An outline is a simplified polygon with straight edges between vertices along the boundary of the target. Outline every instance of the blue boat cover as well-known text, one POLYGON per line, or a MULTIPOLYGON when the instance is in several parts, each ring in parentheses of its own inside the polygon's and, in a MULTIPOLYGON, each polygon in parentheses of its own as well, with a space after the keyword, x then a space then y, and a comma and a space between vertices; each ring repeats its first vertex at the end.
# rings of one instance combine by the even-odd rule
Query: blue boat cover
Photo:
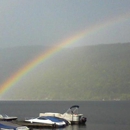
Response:
POLYGON ((17 130, 16 129, 17 127, 10 126, 2 124, 0 124, 0 128, 11 129, 17 130))
POLYGON ((63 120, 56 117, 48 116, 46 116, 46 118, 54 122, 62 122, 63 120))

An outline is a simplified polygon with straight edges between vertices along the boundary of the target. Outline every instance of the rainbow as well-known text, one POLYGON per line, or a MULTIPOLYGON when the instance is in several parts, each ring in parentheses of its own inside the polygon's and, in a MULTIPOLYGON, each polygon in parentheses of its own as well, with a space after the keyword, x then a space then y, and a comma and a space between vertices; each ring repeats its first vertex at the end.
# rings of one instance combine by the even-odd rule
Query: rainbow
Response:
POLYGON ((0 98, 19 81, 20 81, 20 79, 36 67, 40 64, 46 61, 46 59, 50 58, 50 57, 56 53, 57 53, 63 49, 65 47, 71 46, 71 45, 76 43, 80 40, 84 38, 89 36, 90 35, 94 34, 99 31, 103 29, 118 23, 123 22, 129 19, 130 15, 130 14, 125 14, 109 20, 106 20, 105 22, 94 25, 89 27, 75 35, 68 38, 60 42, 55 46, 54 46, 45 52, 41 54, 30 62, 25 65, 21 68, 15 73, 10 77, 2 84, 1 83, 0 90, 0 98))

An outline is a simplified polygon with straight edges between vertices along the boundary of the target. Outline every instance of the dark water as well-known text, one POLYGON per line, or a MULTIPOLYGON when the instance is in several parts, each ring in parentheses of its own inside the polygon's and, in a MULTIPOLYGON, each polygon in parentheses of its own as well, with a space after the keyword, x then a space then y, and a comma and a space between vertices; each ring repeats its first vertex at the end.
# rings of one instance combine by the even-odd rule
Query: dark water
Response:
POLYGON ((80 106, 79 111, 80 113, 84 114, 85 118, 86 116, 88 120, 84 126, 83 125, 77 126, 78 125, 68 126, 62 130, 130 130, 130 102, 128 101, 102 101, 104 102, 96 101, 0 101, 0 114, 6 114, 10 116, 17 116, 19 120, 22 120, 26 118, 33 117, 38 117, 40 112, 55 112, 64 113, 70 106, 74 105, 78 105, 80 106))

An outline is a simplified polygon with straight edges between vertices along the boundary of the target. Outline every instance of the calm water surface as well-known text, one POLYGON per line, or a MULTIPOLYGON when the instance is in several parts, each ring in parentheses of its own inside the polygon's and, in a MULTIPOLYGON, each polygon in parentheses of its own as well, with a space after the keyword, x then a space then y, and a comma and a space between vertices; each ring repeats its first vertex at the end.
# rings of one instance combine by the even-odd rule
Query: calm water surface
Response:
MULTIPOLYGON (((78 126, 79 125, 68 126, 65 128, 62 129, 65 130, 130 130, 130 102, 128 101, 82 101, 0 101, 0 113, 2 114, 6 114, 10 116, 17 116, 19 120, 23 120, 26 118, 34 117, 38 117, 40 112, 56 112, 63 113, 67 111, 67 109, 73 105, 80 105, 79 112, 80 113, 84 114, 85 118, 86 116, 88 120, 86 123, 86 125, 82 125, 78 126)), ((48 129, 43 129, 46 130, 48 129)))

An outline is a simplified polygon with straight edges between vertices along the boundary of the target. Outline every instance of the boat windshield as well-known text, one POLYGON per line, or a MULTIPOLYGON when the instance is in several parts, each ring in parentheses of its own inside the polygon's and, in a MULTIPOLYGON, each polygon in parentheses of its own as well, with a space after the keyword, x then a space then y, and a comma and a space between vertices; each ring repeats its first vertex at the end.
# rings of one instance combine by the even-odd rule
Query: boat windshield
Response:
POLYGON ((75 105, 71 107, 66 111, 66 113, 71 114, 78 114, 78 112, 79 106, 77 105, 75 105))

